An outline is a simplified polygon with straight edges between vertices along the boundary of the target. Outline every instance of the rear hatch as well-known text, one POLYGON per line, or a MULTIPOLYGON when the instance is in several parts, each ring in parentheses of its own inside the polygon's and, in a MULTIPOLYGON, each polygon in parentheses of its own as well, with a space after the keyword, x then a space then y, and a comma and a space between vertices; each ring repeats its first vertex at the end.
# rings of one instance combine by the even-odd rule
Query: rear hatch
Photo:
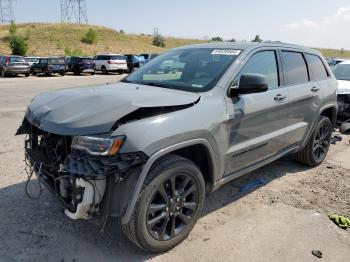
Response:
POLYGON ((95 67, 95 65, 93 59, 89 58, 81 58, 80 60, 79 58, 79 63, 80 67, 83 67, 83 69, 94 69, 95 67))
POLYGON ((24 70, 29 69, 29 64, 27 60, 23 57, 7 57, 5 63, 9 70, 15 70, 13 71, 20 70, 24 70))
POLYGON ((58 70, 60 71, 65 69, 65 60, 62 58, 51 58, 49 61, 49 65, 48 65, 50 69, 54 70, 58 70))
POLYGON ((127 64, 126 57, 121 55, 113 55, 111 56, 110 57, 110 58, 107 63, 111 65, 114 65, 119 67, 126 66, 127 64))

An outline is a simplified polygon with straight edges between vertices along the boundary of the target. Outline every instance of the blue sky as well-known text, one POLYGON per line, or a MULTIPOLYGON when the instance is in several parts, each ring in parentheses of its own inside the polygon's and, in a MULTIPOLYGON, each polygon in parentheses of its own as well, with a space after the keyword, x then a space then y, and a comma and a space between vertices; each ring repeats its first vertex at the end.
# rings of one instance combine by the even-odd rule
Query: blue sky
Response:
MULTIPOLYGON (((89 23, 107 26, 133 33, 152 33, 154 27, 158 27, 161 34, 168 36, 173 36, 203 39, 205 37, 221 36, 225 39, 235 38, 239 40, 251 40, 257 33, 265 40, 277 40, 315 47, 340 48, 350 49, 350 0, 248 0, 244 1, 230 0, 140 0, 136 1, 104 0, 87 0, 88 8, 89 23)), ((60 22, 60 0, 17 0, 14 6, 15 17, 17 22, 60 22)))

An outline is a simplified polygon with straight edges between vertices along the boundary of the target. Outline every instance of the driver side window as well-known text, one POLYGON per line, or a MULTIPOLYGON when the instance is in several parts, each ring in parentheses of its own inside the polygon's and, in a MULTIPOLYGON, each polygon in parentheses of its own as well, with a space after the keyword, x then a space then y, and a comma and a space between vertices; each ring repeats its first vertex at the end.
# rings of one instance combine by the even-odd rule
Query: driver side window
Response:
POLYGON ((262 51, 255 54, 250 58, 236 78, 233 85, 238 86, 239 84, 239 80, 242 74, 252 73, 256 74, 260 74, 265 76, 268 82, 268 87, 270 91, 279 87, 279 79, 277 62, 276 55, 275 51, 262 51))

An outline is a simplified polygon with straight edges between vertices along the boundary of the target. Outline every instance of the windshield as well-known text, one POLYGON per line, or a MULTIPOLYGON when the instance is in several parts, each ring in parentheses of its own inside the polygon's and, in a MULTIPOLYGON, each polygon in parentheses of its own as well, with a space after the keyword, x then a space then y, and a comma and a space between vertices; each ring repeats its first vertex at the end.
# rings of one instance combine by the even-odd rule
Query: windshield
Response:
POLYGON ((350 81, 350 64, 338 64, 332 68, 333 70, 333 72, 337 80, 345 80, 350 81))
POLYGON ((65 64, 65 60, 60 58, 54 58, 49 60, 49 64, 65 64))
POLYGON ((240 53, 242 50, 226 49, 200 48, 192 48, 190 49, 180 49, 170 51, 152 60, 148 63, 126 78, 124 82, 134 83, 175 89, 193 92, 204 92, 209 90, 214 87, 217 82, 240 53))

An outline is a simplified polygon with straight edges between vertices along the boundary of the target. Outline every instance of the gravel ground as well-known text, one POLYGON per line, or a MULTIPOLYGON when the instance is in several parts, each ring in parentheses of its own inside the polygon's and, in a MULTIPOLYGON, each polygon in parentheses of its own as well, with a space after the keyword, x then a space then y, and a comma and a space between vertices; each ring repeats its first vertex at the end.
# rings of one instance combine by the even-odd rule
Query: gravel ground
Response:
POLYGON ((143 253, 129 243, 119 230, 116 221, 110 220, 104 232, 93 222, 68 220, 58 202, 45 188, 39 200, 28 199, 24 193, 25 173, 23 159, 23 136, 15 137, 14 133, 22 120, 26 106, 34 95, 43 91, 85 85, 96 85, 119 80, 121 76, 113 75, 106 76, 96 75, 94 76, 72 76, 45 78, 40 77, 0 79, 0 210, 0 261, 142 261, 146 260, 163 261, 315 261, 319 260, 310 253, 316 248, 323 252, 323 261, 350 261, 350 231, 340 229, 327 218, 328 213, 337 213, 350 216, 350 152, 349 137, 343 136, 343 141, 333 145, 325 163, 315 169, 309 169, 286 158, 280 160, 230 183, 207 197, 202 217, 186 241, 173 250, 164 254, 156 255, 143 253), (256 178, 264 178, 265 184, 248 192, 240 193, 239 188, 256 178))

